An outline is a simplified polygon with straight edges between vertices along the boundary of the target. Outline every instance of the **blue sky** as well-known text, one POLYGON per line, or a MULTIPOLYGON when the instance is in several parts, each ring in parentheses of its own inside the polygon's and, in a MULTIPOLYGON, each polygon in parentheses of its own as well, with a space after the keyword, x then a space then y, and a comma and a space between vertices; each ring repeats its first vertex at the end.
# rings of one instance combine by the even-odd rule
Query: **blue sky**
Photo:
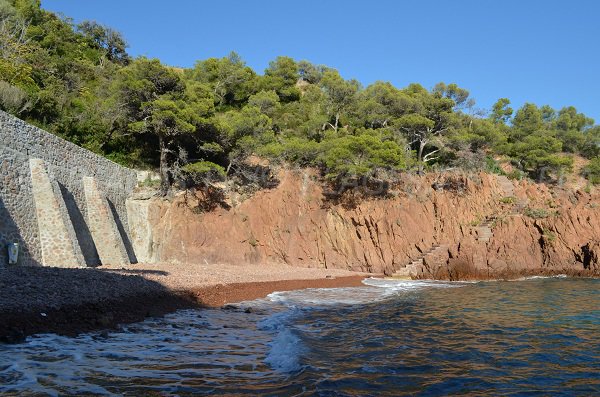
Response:
POLYGON ((217 1, 171 0, 104 0, 100 1, 42 0, 43 7, 78 20, 91 19, 117 29, 126 36, 131 54, 158 58, 170 65, 190 67, 196 60, 224 56, 234 49, 259 73, 279 54, 337 68, 345 78, 355 78, 367 85, 377 80, 389 81, 401 88, 414 81, 430 88, 439 81, 454 82, 469 90, 480 108, 489 108, 499 97, 508 97, 516 107, 528 102, 550 105, 557 108, 571 104, 600 123, 600 1, 592 0, 468 0, 456 1, 412 0, 396 1, 314 0, 294 1, 272 0, 221 0, 217 1))

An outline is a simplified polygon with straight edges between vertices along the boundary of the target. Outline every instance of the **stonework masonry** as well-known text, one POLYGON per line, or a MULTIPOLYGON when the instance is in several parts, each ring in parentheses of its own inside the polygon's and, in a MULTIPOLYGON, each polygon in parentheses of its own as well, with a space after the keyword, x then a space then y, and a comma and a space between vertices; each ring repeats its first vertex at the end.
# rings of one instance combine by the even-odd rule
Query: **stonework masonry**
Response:
POLYGON ((55 188, 46 171, 43 160, 39 159, 29 159, 30 166, 32 187, 35 206, 35 213, 38 224, 38 234, 42 256, 42 263, 47 266, 69 267, 84 266, 84 261, 79 246, 73 238, 75 235, 72 224, 69 220, 66 207, 57 187, 55 188))
POLYGON ((109 205, 104 196, 99 190, 96 181, 93 177, 84 177, 83 182, 87 208, 87 221, 92 237, 95 242, 99 258, 103 264, 124 265, 129 263, 125 247, 117 226, 110 210, 109 205))
POLYGON ((5 113, 0 110, 0 268, 8 263, 7 243, 19 243, 19 265, 86 266, 96 266, 109 258, 104 252, 112 250, 110 262, 117 260, 121 263, 137 261, 129 237, 129 227, 125 202, 136 185, 136 173, 109 160, 5 113), (98 221, 98 216, 104 217, 103 238, 94 238, 95 228, 89 224, 90 217, 98 221), (92 202, 97 204, 91 209, 84 187, 84 177, 88 177, 94 190, 92 202))

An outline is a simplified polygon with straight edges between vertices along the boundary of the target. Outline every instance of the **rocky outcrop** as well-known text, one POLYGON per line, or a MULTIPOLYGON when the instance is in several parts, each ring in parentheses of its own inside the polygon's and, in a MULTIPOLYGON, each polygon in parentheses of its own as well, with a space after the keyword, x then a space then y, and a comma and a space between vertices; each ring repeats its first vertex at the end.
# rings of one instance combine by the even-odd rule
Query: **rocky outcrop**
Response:
POLYGON ((351 208, 325 201, 322 186, 311 171, 282 171, 279 176, 280 184, 275 188, 260 191, 244 201, 203 213, 199 211, 202 193, 182 193, 170 201, 156 198, 128 203, 130 221, 141 227, 133 241, 138 256, 154 261, 186 263, 285 263, 294 266, 336 268, 393 274, 422 259, 421 267, 410 272, 412 277, 459 278, 481 278, 533 272, 568 272, 598 271, 600 224, 596 203, 600 204, 597 197, 583 192, 551 191, 545 186, 523 182, 515 183, 490 174, 466 175, 455 174, 416 176, 406 175, 386 198, 366 200, 351 208), (483 239, 478 238, 477 228, 487 219, 494 219, 486 225, 492 232, 483 239))

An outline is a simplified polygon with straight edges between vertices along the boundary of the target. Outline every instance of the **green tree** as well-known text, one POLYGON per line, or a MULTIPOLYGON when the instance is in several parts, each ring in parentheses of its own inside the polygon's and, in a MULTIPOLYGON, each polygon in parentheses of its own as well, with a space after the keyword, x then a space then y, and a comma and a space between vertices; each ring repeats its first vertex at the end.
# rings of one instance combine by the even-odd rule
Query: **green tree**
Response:
POLYGON ((360 177, 369 176, 379 169, 400 169, 405 167, 407 163, 405 154, 405 150, 393 141, 383 141, 379 135, 371 130, 358 135, 349 135, 330 139, 323 142, 323 152, 321 159, 327 170, 328 177, 333 179, 341 176, 352 177, 360 177))
POLYGON ((410 145, 416 147, 417 157, 417 161, 422 164, 434 160, 433 155, 439 152, 444 144, 443 138, 449 133, 453 123, 453 109, 455 102, 451 99, 437 95, 433 95, 418 84, 412 84, 404 90, 417 102, 416 112, 405 115, 399 118, 397 122, 398 126, 407 136, 410 145), (437 148, 425 154, 426 146, 430 144, 435 144, 437 148))
POLYGON ((501 98, 495 103, 494 103, 490 117, 495 123, 499 123, 506 124, 509 120, 513 113, 513 109, 509 106, 511 101, 507 98, 501 98))
POLYGON ((131 132, 147 134, 156 137, 158 141, 159 165, 162 192, 166 193, 172 182, 169 170, 169 146, 173 139, 181 135, 194 133, 201 120, 200 113, 179 75, 172 69, 164 66, 157 60, 150 60, 141 58, 122 70, 118 84, 123 103, 127 105, 129 126, 131 132))
POLYGON ((468 90, 459 87, 457 84, 453 83, 447 85, 441 81, 433 87, 432 93, 436 95, 450 99, 454 102, 455 109, 460 110, 467 108, 471 108, 476 104, 473 98, 469 98, 470 94, 468 90))
POLYGON ((277 130, 284 136, 294 136, 311 139, 317 141, 321 141, 325 133, 323 127, 329 120, 326 110, 326 98, 324 93, 318 86, 312 85, 308 85, 305 90, 299 101, 290 102, 282 105, 281 109, 273 120, 277 130))
POLYGON ((303 60, 303 61, 298 62, 298 75, 301 80, 310 84, 318 84, 321 80, 324 74, 329 68, 323 65, 315 65, 307 61, 303 60))
POLYGON ((271 90, 272 91, 261 91, 251 96, 248 100, 248 105, 258 108, 264 114, 272 118, 281 107, 280 101, 279 97, 275 91, 271 90))
POLYGON ((236 52, 231 52, 228 56, 220 59, 214 58, 210 58, 206 60, 197 62, 193 69, 186 72, 188 78, 204 83, 209 84, 212 88, 216 105, 237 105, 242 104, 247 100, 249 96, 256 92, 257 78, 256 74, 251 68, 247 67, 241 57, 236 52))
POLYGON ((33 77, 33 68, 28 63, 28 58, 36 49, 28 43, 27 33, 28 27, 27 22, 18 18, 16 9, 7 2, 0 2, 0 83, 0 108, 14 114, 20 114, 31 106, 31 96, 38 90, 33 77))
POLYGON ((329 125, 336 133, 340 126, 340 119, 349 111, 351 106, 360 87, 359 83, 355 80, 345 81, 336 70, 328 70, 323 75, 320 85, 326 96, 326 109, 329 120, 323 129, 329 125))
POLYGON ((585 131, 593 126, 594 120, 585 116, 584 114, 578 113, 575 107, 571 106, 562 108, 557 114, 552 124, 557 131, 557 138, 563 142, 563 150, 570 153, 577 153, 583 147, 586 138, 584 134, 585 131))
POLYGON ((405 93, 398 89, 388 82, 381 82, 379 81, 372 84, 357 94, 353 112, 356 124, 368 128, 385 128, 394 125, 398 118, 408 113, 416 111, 418 106, 415 100, 405 93))
POLYGON ((600 156, 600 126, 594 126, 594 127, 587 129, 583 132, 583 140, 580 147, 580 151, 581 155, 589 159, 600 156))
POLYGON ((84 21, 77 26, 78 30, 87 38, 91 41, 91 44, 97 46, 103 55, 101 61, 105 58, 114 62, 125 65, 130 61, 130 58, 126 51, 127 43, 121 34, 109 27, 104 26, 94 21, 84 21))
POLYGON ((196 130, 197 116, 186 104, 185 100, 181 99, 177 99, 177 95, 165 94, 151 102, 147 102, 142 105, 142 112, 147 115, 142 121, 138 121, 130 124, 131 130, 135 132, 142 132, 154 134, 158 137, 160 160, 160 166, 159 171, 161 178, 161 191, 166 194, 172 183, 168 162, 169 144, 174 138, 183 134, 193 134, 196 130))
POLYGON ((559 173, 571 169, 573 163, 573 159, 562 154, 562 142, 547 132, 541 131, 527 136, 521 141, 513 144, 510 150, 510 154, 524 170, 528 171, 534 175, 540 182, 546 179, 548 174, 553 173, 559 173))
POLYGON ((472 152, 487 150, 494 150, 506 143, 506 126, 498 123, 491 119, 482 119, 467 117, 462 120, 461 126, 456 128, 453 134, 449 135, 450 147, 457 151, 466 148, 472 152))
POLYGON ((257 154, 268 157, 277 161, 283 160, 301 166, 313 166, 317 164, 317 160, 322 152, 322 146, 319 142, 301 137, 294 136, 285 138, 281 141, 274 141, 257 148, 257 154))
POLYGON ((217 115, 217 124, 221 132, 224 146, 229 155, 230 166, 242 160, 247 156, 256 152, 257 148, 272 142, 274 138, 271 119, 266 115, 261 112, 259 108, 252 106, 246 106, 240 110, 232 110, 217 115))
POLYGON ((300 91, 296 85, 299 79, 299 68, 297 63, 290 57, 279 56, 275 60, 270 62, 268 67, 265 71, 260 84, 263 90, 274 90, 278 95, 283 103, 295 101, 299 99, 300 95, 300 91))
POLYGON ((541 111, 535 104, 527 103, 518 110, 513 119, 511 132, 509 137, 512 142, 516 142, 521 140, 528 135, 532 134, 540 130, 544 127, 544 124, 541 111))

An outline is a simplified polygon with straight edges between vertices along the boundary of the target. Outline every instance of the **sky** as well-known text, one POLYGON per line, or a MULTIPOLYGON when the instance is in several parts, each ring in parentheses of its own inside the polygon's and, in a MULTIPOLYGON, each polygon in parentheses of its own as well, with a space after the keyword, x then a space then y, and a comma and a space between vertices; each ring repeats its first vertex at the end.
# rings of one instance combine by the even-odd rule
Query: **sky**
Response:
POLYGON ((600 3, 596 0, 366 0, 311 0, 295 1, 273 0, 112 0, 90 1, 66 0, 42 0, 43 8, 72 17, 76 21, 93 20, 122 32, 129 44, 129 54, 156 58, 172 66, 191 67, 197 60, 225 56, 234 50, 260 75, 272 59, 282 55, 336 68, 344 78, 356 78, 365 86, 377 80, 388 81, 400 88, 416 81, 429 89, 438 82, 455 83, 470 91, 479 108, 489 109, 498 98, 508 97, 515 108, 527 102, 559 108, 571 105, 600 123, 600 3))

